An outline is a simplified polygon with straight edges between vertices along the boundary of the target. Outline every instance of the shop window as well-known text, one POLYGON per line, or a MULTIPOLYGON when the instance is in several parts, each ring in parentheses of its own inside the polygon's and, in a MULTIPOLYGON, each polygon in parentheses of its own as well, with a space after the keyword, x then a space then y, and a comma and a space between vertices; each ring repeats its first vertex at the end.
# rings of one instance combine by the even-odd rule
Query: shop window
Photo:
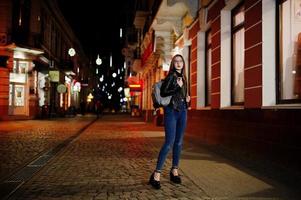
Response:
POLYGON ((10 75, 9 79, 10 83, 9 88, 9 106, 16 108, 19 107, 24 107, 25 105, 26 95, 26 91, 27 75, 30 63, 28 61, 20 60, 17 59, 13 61, 13 71, 10 75))
POLYGON ((25 74, 28 73, 28 64, 30 64, 26 61, 24 61, 14 60, 13 65, 13 73, 21 74, 25 74))
POLYGON ((15 96, 14 101, 15 99, 14 105, 17 106, 24 106, 25 94, 24 85, 15 85, 15 91, 14 98, 15 96))
POLYGON ((244 31, 245 33, 244 26, 244 4, 240 4, 234 8, 231 13, 232 15, 231 22, 232 44, 232 79, 231 77, 232 83, 232 91, 231 89, 232 96, 231 100, 233 105, 242 104, 244 103, 244 49, 245 51, 244 42, 244 31))
POLYGON ((206 53, 205 57, 206 61, 205 66, 205 104, 206 106, 210 106, 211 104, 211 69, 212 65, 211 56, 212 51, 211 44, 211 30, 208 30, 206 33, 206 53))
POLYGON ((277 35, 278 39, 277 48, 278 57, 277 55, 277 83, 277 103, 301 103, 301 0, 287 0, 285 1, 279 1, 277 7, 277 24, 278 28, 277 35))

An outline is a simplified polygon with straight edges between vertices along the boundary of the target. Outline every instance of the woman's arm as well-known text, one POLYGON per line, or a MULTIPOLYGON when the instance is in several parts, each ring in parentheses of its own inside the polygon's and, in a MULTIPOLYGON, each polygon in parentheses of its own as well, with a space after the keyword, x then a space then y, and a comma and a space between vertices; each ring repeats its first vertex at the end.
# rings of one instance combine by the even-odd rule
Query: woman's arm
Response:
POLYGON ((160 95, 163 97, 174 95, 177 91, 181 89, 181 88, 176 82, 176 76, 172 74, 169 74, 165 79, 162 84, 160 91, 160 95))

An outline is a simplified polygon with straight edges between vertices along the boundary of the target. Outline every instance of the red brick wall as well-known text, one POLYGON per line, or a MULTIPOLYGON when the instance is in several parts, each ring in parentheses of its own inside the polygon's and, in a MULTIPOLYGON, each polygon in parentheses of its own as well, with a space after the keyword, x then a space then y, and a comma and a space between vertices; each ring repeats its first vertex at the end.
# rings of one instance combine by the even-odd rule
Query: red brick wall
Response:
POLYGON ((245 108, 260 108, 262 104, 262 2, 257 0, 245 0, 245 108))
MULTIPOLYGON (((245 108, 260 108, 262 104, 262 2, 257 0, 245 0, 245 108)), ((219 0, 209 9, 208 14, 208 20, 211 21, 212 43, 212 99, 211 108, 219 108, 220 104, 220 62, 221 58, 220 49, 220 28, 221 24, 220 11, 225 5, 223 0, 219 0)))
POLYGON ((224 6, 225 5, 223 0, 219 0, 209 9, 208 14, 208 20, 211 20, 211 24, 212 44, 212 75, 211 102, 211 108, 215 108, 215 109, 220 107, 220 62, 221 58, 220 49, 220 31, 221 21, 220 12, 221 10, 224 6))
POLYGON ((189 38, 191 39, 191 43, 190 62, 190 75, 189 73, 190 79, 190 87, 191 103, 191 107, 192 109, 196 109, 197 101, 197 34, 200 29, 198 20, 196 20, 190 28, 189 33, 189 38))
POLYGON ((8 112, 9 94, 9 70, 12 69, 13 63, 12 53, 2 50, 0 50, 0 55, 9 56, 9 58, 8 63, 6 67, 2 66, 0 66, 0 119, 3 119, 7 117, 8 116, 8 112))
MULTIPOLYGON (((2 66, 0 66, 0 120, 6 118, 8 115, 8 108, 9 88, 9 70, 10 66, 6 67, 2 66)), ((0 3, 0 37, 1 37, 0 41, 0 45, 5 45, 8 43, 8 39, 7 35, 8 31, 7 29, 10 28, 11 24, 11 1, 5 0, 1 0, 0 3)), ((9 56, 10 56, 10 54, 4 50, 0 50, 0 55, 9 56)), ((12 65, 12 59, 10 59, 8 65, 12 65)))
POLYGON ((0 119, 2 119, 8 115, 8 106, 9 82, 9 73, 7 68, 0 67, 0 119))

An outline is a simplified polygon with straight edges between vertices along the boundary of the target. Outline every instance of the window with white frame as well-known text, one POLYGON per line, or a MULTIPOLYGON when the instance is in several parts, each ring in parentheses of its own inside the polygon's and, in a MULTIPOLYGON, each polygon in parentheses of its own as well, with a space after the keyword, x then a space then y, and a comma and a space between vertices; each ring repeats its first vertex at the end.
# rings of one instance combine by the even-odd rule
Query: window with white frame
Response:
POLYGON ((211 30, 208 30, 206 33, 206 55, 205 60, 206 58, 205 69, 205 104, 206 106, 210 106, 211 104, 211 69, 212 65, 211 56, 212 51, 211 44, 211 30))
POLYGON ((277 46, 278 52, 278 61, 277 78, 278 82, 277 86, 277 97, 278 103, 301 103, 301 0, 285 0, 279 1, 277 8, 278 28, 278 42, 277 46))
POLYGON ((242 4, 237 5, 232 11, 232 21, 231 26, 232 40, 232 88, 231 92, 232 94, 232 98, 231 100, 233 105, 238 104, 243 104, 244 102, 244 47, 244 31, 245 33, 244 26, 244 5, 242 4))

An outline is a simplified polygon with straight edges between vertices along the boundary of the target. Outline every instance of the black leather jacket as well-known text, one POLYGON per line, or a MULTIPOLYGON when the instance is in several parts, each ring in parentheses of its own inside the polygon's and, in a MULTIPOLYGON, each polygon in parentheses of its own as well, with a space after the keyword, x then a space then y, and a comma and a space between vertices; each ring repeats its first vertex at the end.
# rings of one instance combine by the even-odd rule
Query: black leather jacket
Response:
MULTIPOLYGON (((182 91, 181 92, 182 88, 177 84, 177 79, 178 77, 176 73, 169 73, 163 82, 160 90, 160 94, 162 97, 171 96, 172 96, 170 104, 167 106, 170 106, 174 108, 172 109, 179 110, 180 108, 180 104, 184 101, 187 109, 186 96, 186 95, 183 96, 182 91)), ((186 83, 185 81, 182 87, 184 87, 184 94, 187 94, 186 93, 186 83)))

